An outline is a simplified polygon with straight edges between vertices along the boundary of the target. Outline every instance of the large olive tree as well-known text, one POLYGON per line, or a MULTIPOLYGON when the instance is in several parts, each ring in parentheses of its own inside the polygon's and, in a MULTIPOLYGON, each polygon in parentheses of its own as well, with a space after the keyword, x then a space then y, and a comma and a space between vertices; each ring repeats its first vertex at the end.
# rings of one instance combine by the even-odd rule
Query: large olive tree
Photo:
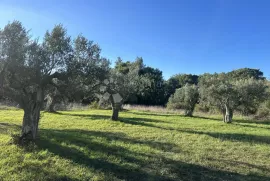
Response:
POLYGON ((235 110, 239 107, 247 104, 251 107, 257 106, 261 102, 264 100, 267 95, 266 91, 267 87, 264 80, 255 80, 254 78, 244 79, 239 80, 232 78, 224 73, 219 74, 205 74, 200 77, 199 85, 200 95, 200 102, 215 106, 223 113, 223 120, 226 124, 232 122, 233 114, 235 110))
POLYGON ((58 72, 64 70, 66 63, 71 56, 70 37, 66 35, 66 30, 60 25, 55 26, 51 32, 46 32, 43 42, 41 43, 37 40, 33 40, 30 38, 29 31, 24 28, 20 22, 16 21, 8 24, 0 31, 0 68, 1 74, 0 78, 1 94, 17 102, 24 111, 21 137, 20 140, 27 139, 34 140, 37 135, 40 116, 40 112, 44 99, 44 93, 49 83, 53 78, 57 77, 58 72))

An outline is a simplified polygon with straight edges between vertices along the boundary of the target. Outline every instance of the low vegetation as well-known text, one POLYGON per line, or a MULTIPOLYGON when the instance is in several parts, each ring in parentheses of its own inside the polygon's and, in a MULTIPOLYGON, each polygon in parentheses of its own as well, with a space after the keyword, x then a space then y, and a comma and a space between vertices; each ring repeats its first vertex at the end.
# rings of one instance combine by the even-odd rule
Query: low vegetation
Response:
POLYGON ((246 120, 236 116, 233 124, 223 124, 220 117, 200 117, 195 114, 192 118, 170 113, 157 113, 131 110, 120 112, 119 121, 110 121, 111 110, 65 111, 54 113, 41 112, 40 131, 36 144, 23 147, 12 144, 12 135, 21 133, 21 118, 24 112, 18 109, 0 110, 0 180, 6 181, 15 180, 103 180, 203 180, 218 180, 222 181, 229 180, 257 181, 270 180, 270 124, 266 122, 254 122, 250 120, 246 120))

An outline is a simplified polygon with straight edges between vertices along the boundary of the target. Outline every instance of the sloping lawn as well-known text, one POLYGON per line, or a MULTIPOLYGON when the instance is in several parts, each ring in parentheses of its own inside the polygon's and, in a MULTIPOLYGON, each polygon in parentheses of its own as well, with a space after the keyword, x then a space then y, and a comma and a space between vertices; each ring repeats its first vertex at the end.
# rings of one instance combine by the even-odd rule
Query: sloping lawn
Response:
POLYGON ((179 115, 132 111, 120 112, 120 121, 110 121, 111 111, 101 110, 62 112, 56 114, 42 113, 40 124, 39 138, 35 146, 26 149, 10 144, 11 134, 19 133, 23 112, 19 110, 0 110, 0 180, 14 181, 21 180, 27 181, 52 180, 134 180, 142 181, 147 180, 221 180, 241 180, 245 181, 264 180, 270 180, 270 124, 264 123, 259 124, 239 119, 230 124, 225 124, 218 119, 199 117, 187 118, 179 115))

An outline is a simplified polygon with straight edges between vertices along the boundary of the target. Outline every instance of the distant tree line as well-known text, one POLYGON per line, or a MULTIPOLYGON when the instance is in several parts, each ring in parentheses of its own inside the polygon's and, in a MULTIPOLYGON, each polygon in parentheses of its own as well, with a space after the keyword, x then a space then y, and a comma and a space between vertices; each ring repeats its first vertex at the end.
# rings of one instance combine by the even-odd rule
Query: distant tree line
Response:
POLYGON ((94 101, 107 102, 111 105, 112 111, 112 120, 118 120, 118 116, 123 104, 160 105, 173 109, 184 109, 187 116, 192 116, 195 106, 199 104, 209 108, 216 107, 223 115, 224 122, 231 122, 234 111, 239 111, 244 114, 255 114, 262 103, 269 105, 265 101, 269 98, 268 91, 268 83, 260 70, 247 68, 235 70, 227 73, 203 74, 204 75, 181 74, 174 75, 167 80, 164 79, 161 70, 145 65, 142 57, 138 57, 133 61, 124 61, 120 58, 117 59, 113 68, 110 61, 101 55, 101 50, 100 46, 82 35, 73 38, 68 35, 66 30, 61 24, 54 27, 51 31, 47 31, 41 41, 37 39, 32 39, 28 30, 19 21, 15 21, 8 24, 2 29, 0 29, 0 99, 8 99, 17 103, 24 111, 20 142, 27 140, 35 140, 37 136, 40 116, 40 111, 45 110, 51 112, 55 112, 55 105, 59 103, 79 102, 89 104, 94 101))

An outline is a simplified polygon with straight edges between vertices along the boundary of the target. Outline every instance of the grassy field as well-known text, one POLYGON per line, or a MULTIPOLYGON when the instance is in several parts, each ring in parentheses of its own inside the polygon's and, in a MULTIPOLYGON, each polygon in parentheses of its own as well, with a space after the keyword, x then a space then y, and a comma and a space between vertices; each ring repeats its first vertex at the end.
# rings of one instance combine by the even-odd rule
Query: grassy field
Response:
POLYGON ((235 180, 251 181, 256 180, 270 180, 270 124, 247 121, 239 119, 230 124, 224 124, 220 119, 201 117, 187 118, 180 115, 133 111, 120 112, 121 121, 111 121, 109 118, 112 111, 100 110, 61 112, 56 114, 42 113, 39 136, 36 145, 26 149, 10 144, 11 134, 19 133, 23 112, 19 110, 0 110, 0 180, 14 181, 21 180, 29 181, 50 180, 141 180, 226 180, 230 181, 235 180))

